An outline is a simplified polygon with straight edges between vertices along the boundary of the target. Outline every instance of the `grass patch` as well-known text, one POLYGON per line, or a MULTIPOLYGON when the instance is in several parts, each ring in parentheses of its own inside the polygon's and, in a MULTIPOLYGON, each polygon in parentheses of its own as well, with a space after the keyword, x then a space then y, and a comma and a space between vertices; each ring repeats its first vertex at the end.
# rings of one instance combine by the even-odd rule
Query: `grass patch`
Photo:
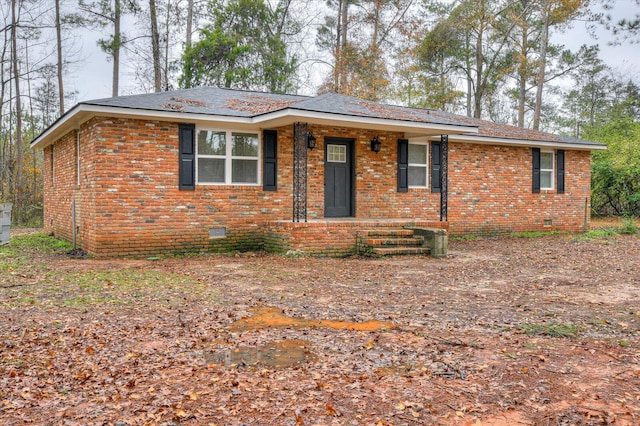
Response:
POLYGON ((10 246, 17 249, 34 249, 53 252, 54 253, 63 253, 72 249, 72 244, 43 233, 31 233, 29 234, 23 234, 12 237, 10 241, 10 246))
POLYGON ((573 338, 578 336, 578 326, 571 324, 547 323, 549 324, 526 324, 519 327, 519 329, 524 331, 526 335, 535 336, 544 336, 566 338, 573 338))
POLYGON ((126 305, 131 306, 141 305, 150 306, 178 306, 189 302, 207 303, 216 302, 217 291, 209 287, 206 283, 187 276, 157 271, 140 271, 131 269, 112 271, 93 271, 66 273, 49 273, 35 286, 15 286, 6 291, 3 305, 14 308, 30 305, 38 305, 44 307, 55 307, 64 306, 69 308, 84 309, 89 307, 126 305))
POLYGON ((82 307, 106 304, 134 304, 145 302, 175 305, 192 300, 206 301, 215 299, 216 292, 197 280, 186 276, 156 271, 141 271, 130 269, 127 270, 79 272, 63 276, 59 286, 59 291, 72 297, 65 297, 63 302, 68 306, 75 306, 82 307))
POLYGON ((480 240, 483 238, 481 236, 472 234, 468 234, 470 235, 463 235, 451 237, 450 240, 457 241, 475 241, 480 240))
POLYGON ((602 239, 614 238, 620 235, 613 229, 596 229, 594 230, 590 230, 582 234, 575 237, 577 240, 588 241, 594 241, 602 239))

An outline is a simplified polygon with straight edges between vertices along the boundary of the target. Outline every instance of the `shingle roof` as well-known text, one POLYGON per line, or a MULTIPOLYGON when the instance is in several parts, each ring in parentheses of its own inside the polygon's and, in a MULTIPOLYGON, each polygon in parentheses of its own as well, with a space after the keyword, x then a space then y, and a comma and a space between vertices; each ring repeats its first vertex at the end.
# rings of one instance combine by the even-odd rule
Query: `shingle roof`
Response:
POLYGON ((598 146, 602 146, 602 144, 571 137, 562 136, 554 134, 502 124, 492 122, 435 110, 431 110, 431 114, 437 117, 447 118, 468 124, 469 125, 478 127, 478 136, 497 138, 513 139, 531 141, 540 141, 564 143, 580 144, 598 146))
POLYGON ((273 94, 243 91, 210 87, 198 87, 195 88, 164 92, 99 99, 82 102, 81 104, 158 111, 181 112, 200 114, 239 117, 250 117, 282 109, 310 98, 305 96, 273 94))
POLYGON ((574 147, 590 149, 602 149, 604 145, 597 143, 466 117, 441 111, 381 104, 335 93, 328 93, 314 97, 245 91, 212 87, 199 87, 174 91, 91 100, 82 102, 62 116, 32 142, 32 147, 46 142, 50 135, 60 135, 63 130, 83 108, 104 107, 131 110, 132 115, 145 110, 147 116, 157 113, 181 114, 181 113, 201 115, 206 119, 213 117, 271 120, 269 114, 283 112, 283 116, 296 117, 311 117, 307 114, 321 114, 325 119, 338 119, 347 126, 350 119, 355 124, 367 119, 378 119, 378 125, 386 125, 386 120, 393 120, 396 127, 401 127, 407 122, 412 129, 421 128, 420 123, 425 123, 425 129, 437 129, 444 134, 449 133, 452 137, 484 139, 488 142, 496 139, 509 143, 538 142, 548 144, 569 144, 574 147))
POLYGON ((381 104, 335 93, 327 93, 317 97, 308 99, 291 106, 292 109, 339 114, 345 115, 388 119, 460 126, 468 126, 459 120, 432 115, 429 110, 410 108, 405 107, 381 104))

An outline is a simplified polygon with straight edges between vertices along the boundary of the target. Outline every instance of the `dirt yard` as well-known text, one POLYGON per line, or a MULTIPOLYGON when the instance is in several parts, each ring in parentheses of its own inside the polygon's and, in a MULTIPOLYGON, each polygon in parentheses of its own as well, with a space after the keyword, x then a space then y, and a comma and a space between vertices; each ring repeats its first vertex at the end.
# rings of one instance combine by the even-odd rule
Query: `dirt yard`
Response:
POLYGON ((69 257, 66 247, 37 234, 16 235, 11 246, 0 248, 0 419, 2 425, 424 425, 640 425, 640 236, 594 234, 451 241, 449 257, 438 260, 427 257, 320 259, 251 254, 132 260, 98 260, 69 257))

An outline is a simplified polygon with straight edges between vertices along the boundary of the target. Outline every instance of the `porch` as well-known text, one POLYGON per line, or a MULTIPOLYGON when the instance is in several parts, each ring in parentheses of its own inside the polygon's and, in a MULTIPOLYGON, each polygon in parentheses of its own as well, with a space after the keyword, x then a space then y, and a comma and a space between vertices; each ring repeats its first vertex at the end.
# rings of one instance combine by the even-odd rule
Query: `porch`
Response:
POLYGON ((380 256, 406 254, 430 254, 435 257, 446 257, 448 223, 413 219, 390 219, 328 218, 326 219, 311 219, 305 222, 295 222, 282 220, 266 222, 263 229, 264 241, 264 250, 271 252, 299 252, 308 255, 336 257, 342 257, 356 254, 380 256))

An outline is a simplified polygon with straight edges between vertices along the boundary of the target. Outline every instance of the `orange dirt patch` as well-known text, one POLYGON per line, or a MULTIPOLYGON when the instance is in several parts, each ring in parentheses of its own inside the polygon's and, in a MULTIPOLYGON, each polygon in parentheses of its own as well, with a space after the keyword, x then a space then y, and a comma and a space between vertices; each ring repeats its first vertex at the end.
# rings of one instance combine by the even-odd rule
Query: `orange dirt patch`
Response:
POLYGON ((241 331, 256 330, 268 328, 327 328, 339 330, 368 331, 375 331, 393 329, 394 327, 393 323, 373 320, 359 323, 353 322, 334 320, 316 320, 301 318, 290 317, 284 314, 281 309, 270 307, 257 307, 250 310, 254 315, 250 317, 244 317, 232 324, 230 328, 233 331, 241 331))

